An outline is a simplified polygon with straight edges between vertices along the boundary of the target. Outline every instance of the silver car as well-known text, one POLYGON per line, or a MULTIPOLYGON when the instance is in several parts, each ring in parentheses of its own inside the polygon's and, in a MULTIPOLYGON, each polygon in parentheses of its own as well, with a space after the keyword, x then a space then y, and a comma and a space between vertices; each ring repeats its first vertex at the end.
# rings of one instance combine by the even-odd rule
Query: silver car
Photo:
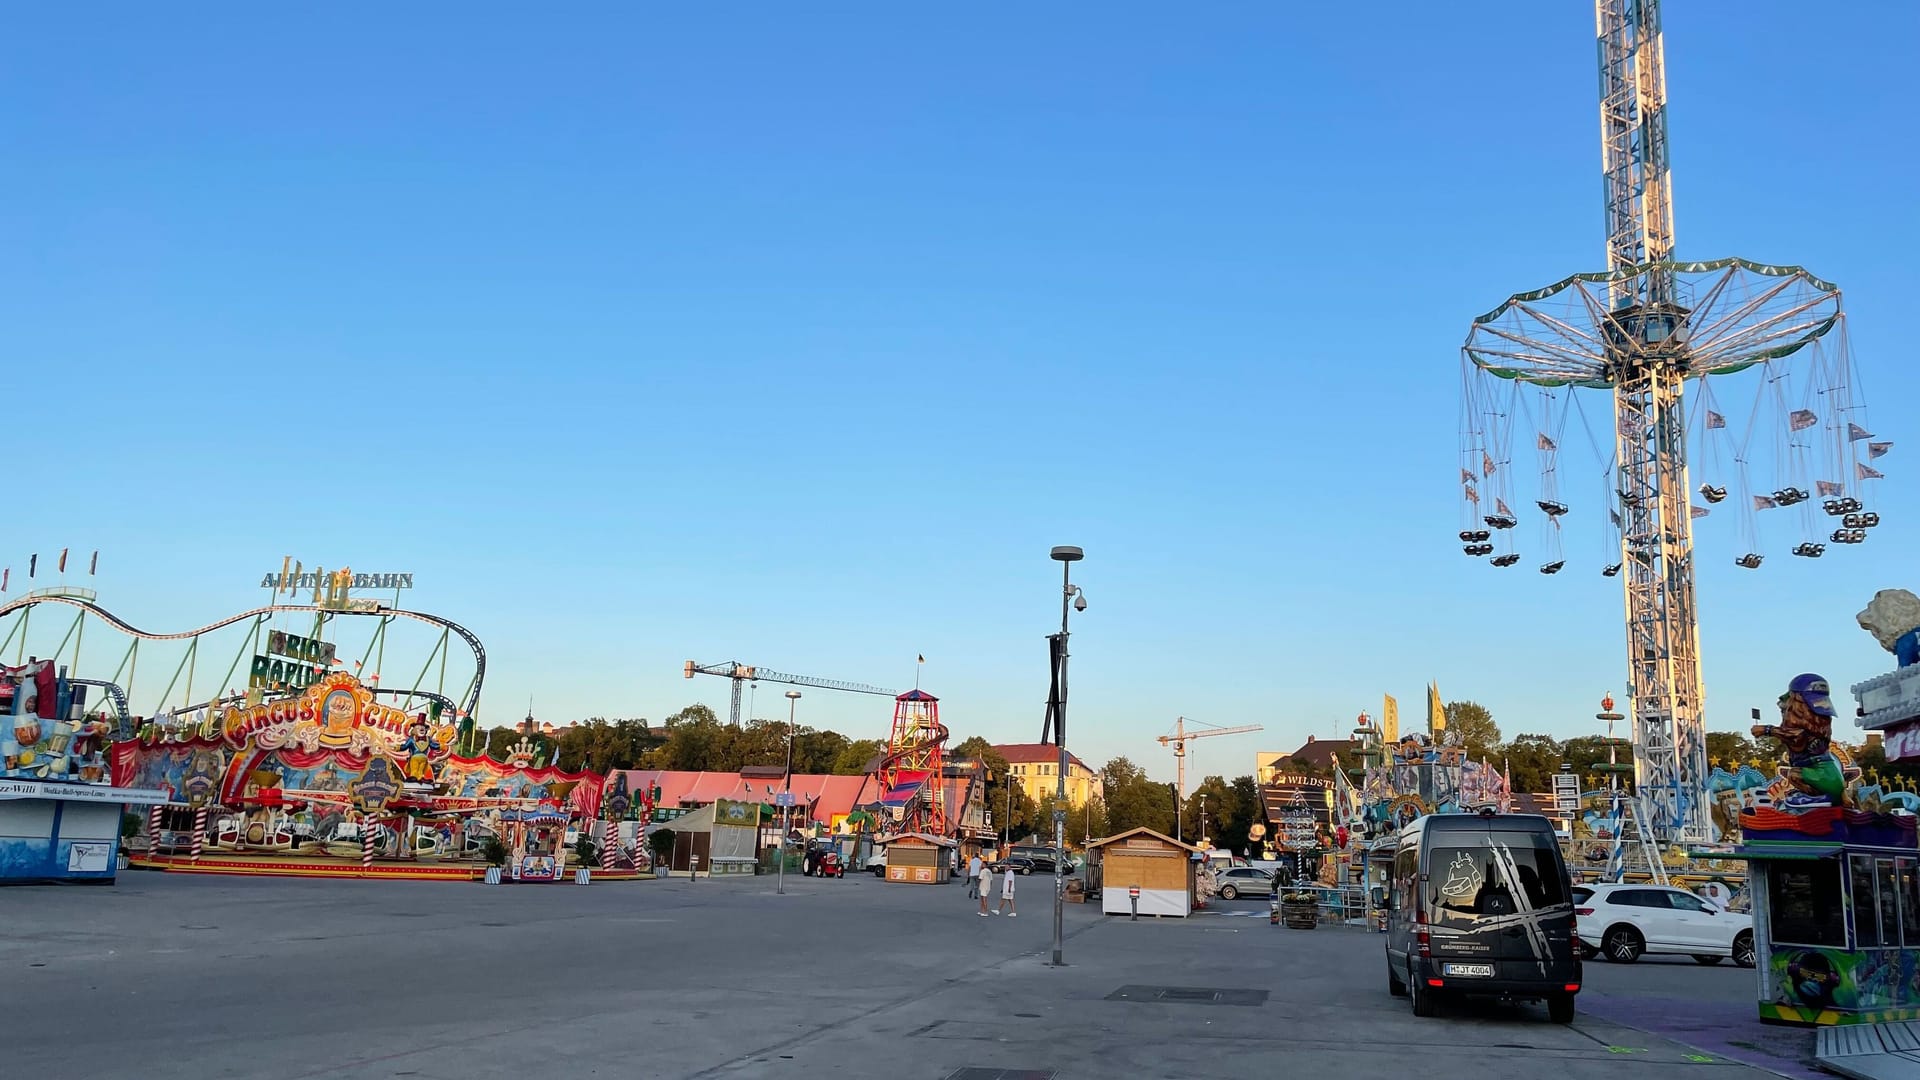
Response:
POLYGON ((1223 899, 1232 900, 1242 897, 1265 897, 1271 893, 1274 878, 1268 871, 1254 867, 1233 867, 1216 873, 1217 894, 1223 899))

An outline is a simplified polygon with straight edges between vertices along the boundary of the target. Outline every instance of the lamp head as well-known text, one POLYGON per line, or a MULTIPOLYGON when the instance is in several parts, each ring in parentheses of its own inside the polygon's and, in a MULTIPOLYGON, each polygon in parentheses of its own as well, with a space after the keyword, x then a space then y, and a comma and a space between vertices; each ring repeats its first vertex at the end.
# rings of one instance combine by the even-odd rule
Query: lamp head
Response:
POLYGON ((801 691, 793 690, 789 690, 785 692, 785 697, 791 700, 796 700, 802 697, 801 691))
POLYGON ((1056 561, 1069 562, 1081 561, 1084 557, 1084 551, 1078 546, 1054 546, 1051 551, 1051 558, 1056 561))
POLYGON ((1084 612, 1088 606, 1086 599, 1083 594, 1077 595, 1073 603, 1074 610, 1078 612, 1084 612))

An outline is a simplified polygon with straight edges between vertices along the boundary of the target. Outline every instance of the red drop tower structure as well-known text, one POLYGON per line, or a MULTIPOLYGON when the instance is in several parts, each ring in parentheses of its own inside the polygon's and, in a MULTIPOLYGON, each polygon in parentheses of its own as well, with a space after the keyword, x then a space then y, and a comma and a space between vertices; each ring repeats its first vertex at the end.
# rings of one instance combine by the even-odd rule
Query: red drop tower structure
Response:
POLYGON ((917 689, 898 695, 887 754, 879 771, 885 806, 900 811, 901 816, 897 831, 945 836, 949 830, 942 799, 943 748, 949 733, 938 717, 938 698, 917 689))

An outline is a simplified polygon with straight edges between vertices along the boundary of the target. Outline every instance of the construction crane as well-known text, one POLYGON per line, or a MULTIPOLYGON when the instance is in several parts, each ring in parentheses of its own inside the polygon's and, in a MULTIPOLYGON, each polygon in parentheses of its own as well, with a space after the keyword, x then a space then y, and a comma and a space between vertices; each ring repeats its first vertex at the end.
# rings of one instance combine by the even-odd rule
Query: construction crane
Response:
POLYGON ((1183 717, 1178 717, 1172 734, 1158 737, 1157 741, 1163 746, 1171 746, 1176 757, 1177 769, 1177 797, 1180 804, 1184 806, 1185 796, 1184 772, 1187 740, 1200 738, 1261 731, 1262 725, 1244 725, 1229 727, 1205 725, 1199 730, 1188 730, 1186 726, 1189 722, 1183 717))
POLYGON ((764 681, 855 693, 876 695, 897 698, 899 692, 861 683, 789 674, 733 661, 706 665, 688 659, 683 668, 685 678, 692 679, 697 673, 732 679, 731 704, 729 718, 732 725, 737 727, 740 721, 742 688, 744 683, 764 681))

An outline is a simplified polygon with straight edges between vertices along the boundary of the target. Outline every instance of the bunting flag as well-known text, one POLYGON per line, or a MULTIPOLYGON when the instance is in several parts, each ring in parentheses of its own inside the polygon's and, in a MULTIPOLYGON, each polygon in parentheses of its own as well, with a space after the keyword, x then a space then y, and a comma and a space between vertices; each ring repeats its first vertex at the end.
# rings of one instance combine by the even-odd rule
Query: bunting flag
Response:
POLYGON ((1817 491, 1820 497, 1838 496, 1844 493, 1844 485, 1838 482, 1819 480, 1816 484, 1817 491))
POLYGON ((1470 471, 1463 468, 1461 471, 1461 482, 1465 485, 1471 485, 1474 479, 1473 475, 1470 471))
POLYGON ((1817 425, 1819 421, 1817 416, 1812 410, 1800 409, 1791 412, 1789 416, 1790 430, 1795 431, 1803 430, 1817 425))
POLYGON ((1538 434, 1537 439, 1537 448, 1543 451, 1556 451, 1557 447, 1554 441, 1543 432, 1538 434))
POLYGON ((1496 510, 1498 514, 1509 517, 1513 516, 1511 511, 1501 498, 1496 497, 1496 510))
POLYGON ((1849 422, 1848 427, 1848 441, 1870 440, 1874 436, 1864 428, 1856 423, 1849 422))
POLYGON ((67 562, 69 549, 63 548, 59 556, 57 566, 58 572, 64 574, 67 562))
POLYGON ((1709 512, 1709 508, 1696 505, 1690 505, 1690 518, 1699 518, 1708 516, 1709 512))
POLYGON ((1475 488, 1470 485, 1466 487, 1465 496, 1469 501, 1477 505, 1480 501, 1480 496, 1475 488))
POLYGON ((92 576, 97 573, 98 557, 98 552, 96 549, 91 556, 88 574, 92 576))
POLYGON ((1868 449, 1870 459, 1876 459, 1888 453, 1894 445, 1892 441, 1881 441, 1877 442, 1869 442, 1868 449))
POLYGON ((1490 477, 1496 470, 1496 465, 1490 455, 1483 451, 1483 476, 1490 477))
POLYGON ((1706 427, 1709 429, 1724 429, 1727 425, 1726 418, 1722 415, 1709 410, 1706 413, 1706 427))
POLYGON ((1778 508, 1778 503, 1772 497, 1756 495, 1752 497, 1755 510, 1760 510, 1778 508))
POLYGON ((1883 473, 1863 463, 1856 463, 1856 473, 1857 479, 1864 480, 1885 478, 1883 473))

